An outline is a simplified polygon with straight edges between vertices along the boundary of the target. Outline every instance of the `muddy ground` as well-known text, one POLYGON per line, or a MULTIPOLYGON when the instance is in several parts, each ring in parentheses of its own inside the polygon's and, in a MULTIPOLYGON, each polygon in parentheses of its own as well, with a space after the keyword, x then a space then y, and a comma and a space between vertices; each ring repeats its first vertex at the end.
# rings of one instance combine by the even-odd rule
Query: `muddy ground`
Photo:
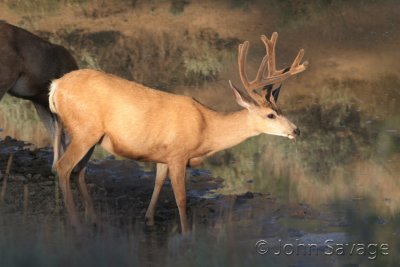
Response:
MULTIPOLYGON (((91 161, 88 167, 86 180, 100 223, 107 222, 113 225, 125 225, 138 224, 145 230, 167 232, 178 231, 179 218, 171 186, 168 180, 164 186, 157 207, 154 227, 146 227, 144 221, 144 215, 152 193, 154 182, 154 172, 144 170, 137 162, 126 160, 116 160, 110 157, 102 160, 91 161)), ((37 216, 56 217, 66 221, 66 212, 63 207, 61 193, 58 188, 57 180, 51 171, 52 150, 48 148, 36 149, 35 145, 9 138, 0 141, 0 164, 2 189, 1 198, 2 203, 1 208, 3 214, 21 214, 27 218, 37 216)), ((287 216, 302 219, 314 219, 331 220, 324 215, 312 210, 307 204, 282 204, 276 197, 266 194, 248 192, 241 195, 222 195, 218 193, 218 189, 224 186, 223 180, 219 178, 214 178, 209 171, 198 169, 188 169, 189 175, 187 179, 188 193, 188 211, 194 228, 211 226, 220 221, 258 220, 271 221, 283 216, 287 216)), ((84 221, 85 215, 84 208, 77 186, 76 177, 73 177, 72 185, 76 204, 84 221)), ((335 224, 340 222, 340 218, 336 217, 335 224)))

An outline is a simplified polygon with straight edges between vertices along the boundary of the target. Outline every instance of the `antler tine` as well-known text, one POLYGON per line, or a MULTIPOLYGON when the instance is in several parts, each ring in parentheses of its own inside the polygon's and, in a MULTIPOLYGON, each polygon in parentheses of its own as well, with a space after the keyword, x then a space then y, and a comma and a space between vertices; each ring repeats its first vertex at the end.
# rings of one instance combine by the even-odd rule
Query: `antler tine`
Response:
POLYGON ((269 101, 274 109, 277 110, 279 110, 279 107, 278 109, 274 96, 273 98, 272 90, 269 95, 269 101))
POLYGON ((259 68, 257 72, 257 73, 256 77, 254 81, 258 81, 262 79, 264 76, 266 65, 267 62, 269 62, 269 56, 267 55, 266 54, 263 58, 259 68))
POLYGON ((239 45, 239 55, 238 59, 239 71, 240 77, 243 84, 246 89, 249 87, 249 82, 247 77, 246 66, 247 53, 249 45, 249 43, 250 42, 246 41, 244 43, 239 45))
POLYGON ((291 71, 292 75, 299 73, 305 70, 308 64, 308 61, 303 62, 303 64, 300 64, 301 61, 304 55, 304 49, 300 49, 294 61, 291 66, 289 71, 291 71))
POLYGON ((248 94, 256 103, 261 105, 264 101, 264 100, 261 96, 254 92, 254 88, 252 85, 255 81, 249 82, 247 75, 246 68, 246 64, 247 54, 249 46, 249 42, 245 41, 244 43, 239 45, 239 56, 238 58, 239 72, 241 80, 248 94))
POLYGON ((264 35, 261 36, 261 39, 264 44, 266 49, 266 53, 269 57, 268 64, 268 78, 276 73, 276 66, 275 47, 277 40, 278 36, 278 32, 274 32, 271 37, 271 40, 270 40, 264 35))
POLYGON ((294 66, 299 65, 299 64, 301 61, 304 55, 304 49, 300 49, 295 59, 292 64, 291 69, 294 66))

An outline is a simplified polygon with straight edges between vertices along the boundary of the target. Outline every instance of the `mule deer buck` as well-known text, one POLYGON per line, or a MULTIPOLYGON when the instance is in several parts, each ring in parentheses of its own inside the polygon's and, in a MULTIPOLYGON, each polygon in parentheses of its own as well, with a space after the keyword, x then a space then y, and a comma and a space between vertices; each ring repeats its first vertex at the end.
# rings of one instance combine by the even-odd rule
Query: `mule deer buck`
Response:
MULTIPOLYGON (((56 168, 68 213, 73 224, 79 224, 70 188, 70 174, 79 161, 92 152, 94 146, 98 144, 113 154, 136 160, 157 162, 157 169, 154 190, 145 216, 148 224, 153 224, 155 207, 162 186, 168 173, 171 182, 179 212, 182 232, 186 234, 189 230, 186 212, 185 169, 187 165, 196 166, 206 157, 235 145, 251 137, 263 133, 287 137, 291 139, 299 135, 300 131, 295 125, 282 115, 276 104, 281 83, 286 79, 305 70, 307 62, 300 64, 304 53, 304 49, 300 50, 291 66, 283 70, 277 70, 275 64, 275 46, 278 34, 274 32, 270 40, 264 35, 260 37, 266 48, 266 52, 254 80, 249 82, 246 72, 246 57, 249 46, 247 41, 240 45, 238 61, 240 77, 248 96, 230 84, 237 102, 243 109, 237 112, 225 113, 213 111, 190 97, 163 92, 101 72, 92 70, 78 70, 52 82, 49 99, 51 111, 56 114, 72 139, 64 154, 56 164, 56 168), (261 95, 255 90, 262 89, 261 95)), ((80 171, 80 176, 84 176, 85 168, 80 171)), ((56 139, 54 145, 59 145, 56 139)))
MULTIPOLYGON (((52 80, 58 78, 71 71, 78 69, 77 64, 72 56, 64 47, 50 43, 25 30, 0 20, 0 101, 7 91, 10 95, 32 101, 41 120, 44 124, 52 139, 54 139, 55 124, 55 119, 50 111, 48 99, 49 87, 52 80)), ((64 138, 61 142, 65 143, 64 138)))

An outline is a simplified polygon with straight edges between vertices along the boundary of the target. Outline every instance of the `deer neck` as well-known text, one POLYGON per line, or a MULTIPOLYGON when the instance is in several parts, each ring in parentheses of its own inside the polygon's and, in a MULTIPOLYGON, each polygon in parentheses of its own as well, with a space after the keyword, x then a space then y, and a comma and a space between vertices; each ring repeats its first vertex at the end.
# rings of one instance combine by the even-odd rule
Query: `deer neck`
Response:
POLYGON ((210 136, 210 143, 213 151, 215 152, 232 147, 242 142, 250 137, 260 134, 254 127, 248 110, 244 109, 236 112, 226 113, 217 113, 216 116, 213 116, 209 124, 210 136))

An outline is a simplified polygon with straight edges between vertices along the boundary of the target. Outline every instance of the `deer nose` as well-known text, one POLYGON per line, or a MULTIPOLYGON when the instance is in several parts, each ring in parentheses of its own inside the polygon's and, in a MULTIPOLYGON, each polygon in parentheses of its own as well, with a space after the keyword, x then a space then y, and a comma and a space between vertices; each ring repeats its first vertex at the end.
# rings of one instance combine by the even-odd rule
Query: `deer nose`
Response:
POLYGON ((299 128, 297 128, 293 130, 294 135, 299 136, 300 135, 300 131, 299 128))

